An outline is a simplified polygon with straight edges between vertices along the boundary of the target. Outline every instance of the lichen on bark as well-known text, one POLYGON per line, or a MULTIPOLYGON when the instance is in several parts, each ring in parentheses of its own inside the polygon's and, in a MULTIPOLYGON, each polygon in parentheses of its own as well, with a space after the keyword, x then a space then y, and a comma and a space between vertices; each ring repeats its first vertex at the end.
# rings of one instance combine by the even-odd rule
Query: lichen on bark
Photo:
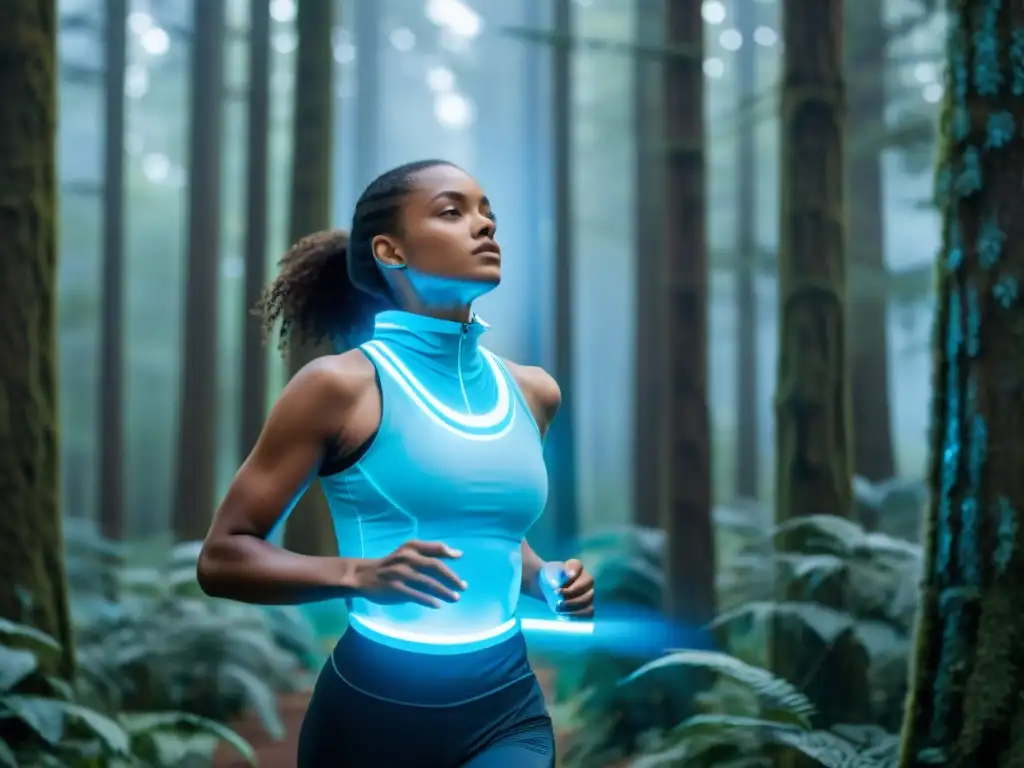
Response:
POLYGON ((51 0, 5 0, 0 11, 0 91, 5 97, 0 114, 0 228, 4 242, 0 268, 0 432, 0 618, 31 623, 60 641, 63 651, 59 657, 41 659, 43 672, 70 678, 73 672, 73 642, 69 623, 59 500, 58 394, 56 332, 57 275, 55 138, 56 126, 56 3, 51 0))
POLYGON ((935 266, 938 301, 934 343, 934 370, 929 478, 932 491, 926 519, 925 568, 900 759, 901 768, 940 764, 952 768, 984 765, 999 768, 1024 766, 1024 702, 1019 693, 1024 677, 1024 558, 1020 557, 1019 528, 1024 496, 1020 442, 1024 429, 1024 314, 1018 287, 1024 276, 1024 197, 1020 192, 1024 159, 1024 6, 999 0, 955 0, 948 9, 946 97, 942 115, 936 198, 942 214, 943 243, 935 266))

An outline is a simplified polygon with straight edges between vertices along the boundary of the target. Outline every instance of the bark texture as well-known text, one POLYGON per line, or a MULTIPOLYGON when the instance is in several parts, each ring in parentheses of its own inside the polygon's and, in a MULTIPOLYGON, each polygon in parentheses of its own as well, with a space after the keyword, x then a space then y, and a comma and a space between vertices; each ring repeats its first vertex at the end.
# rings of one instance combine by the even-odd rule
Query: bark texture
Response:
POLYGON ((56 337, 57 279, 55 134, 57 119, 56 88, 56 2, 52 0, 7 0, 0 8, 0 93, 4 94, 4 107, 0 111, 0 230, 3 234, 4 252, 0 262, 0 347, 3 351, 0 384, 0 618, 30 623, 55 637, 64 652, 54 661, 43 656, 44 672, 70 679, 74 669, 73 640, 70 628, 59 500, 58 382, 56 337))
POLYGON ((1024 428, 1024 313, 1019 288, 1024 275, 1024 136, 1024 7, 1019 3, 956 0, 949 7, 950 32, 947 45, 947 96, 941 127, 937 196, 943 217, 943 247, 937 262, 938 309, 935 335, 930 477, 931 497, 926 520, 926 562, 900 764, 904 768, 941 764, 949 768, 1024 766, 1024 645, 1024 573, 1020 529, 1024 498, 1021 441, 1024 428))
POLYGON ((844 95, 842 42, 843 0, 786 0, 783 13, 784 65, 781 98, 781 245, 779 258, 780 332, 778 380, 776 396, 776 514, 780 520, 812 514, 849 515, 852 493, 849 426, 849 396, 845 321, 846 269, 843 215, 843 149, 844 95))
MULTIPOLYGON (((779 523, 795 517, 823 514, 849 516, 852 502, 852 474, 846 328, 847 272, 844 225, 844 166, 845 86, 843 74, 844 0, 785 0, 783 7, 783 72, 781 96, 781 206, 779 270, 780 320, 779 362, 776 395, 776 518, 779 523)), ((818 705, 820 725, 866 721, 870 710, 866 655, 852 632, 844 633, 825 649, 807 632, 780 617, 774 624, 771 641, 771 667, 777 674, 804 688, 818 705)), ((839 595, 831 607, 844 610, 845 595, 839 595)))
POLYGON ((667 497, 662 523, 666 533, 666 606, 670 614, 688 626, 701 626, 713 617, 715 605, 715 572, 711 504, 710 437, 707 391, 707 315, 708 271, 706 225, 706 169, 704 123, 703 25, 700 0, 667 0, 665 8, 666 45, 671 51, 665 67, 666 217, 662 274, 656 275, 667 292, 665 304, 666 320, 659 329, 663 363, 667 378, 666 447, 670 470, 666 473, 667 497))

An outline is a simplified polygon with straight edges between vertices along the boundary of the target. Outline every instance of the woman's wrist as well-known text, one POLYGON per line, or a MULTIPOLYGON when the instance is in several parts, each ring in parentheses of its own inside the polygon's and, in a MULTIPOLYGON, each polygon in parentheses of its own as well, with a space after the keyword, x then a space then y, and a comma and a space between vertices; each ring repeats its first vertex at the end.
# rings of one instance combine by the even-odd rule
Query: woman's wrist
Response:
POLYGON ((545 562, 537 558, 530 562, 524 562, 523 566, 521 590, 523 594, 538 600, 545 601, 546 599, 543 593, 540 582, 541 572, 545 564, 545 562))

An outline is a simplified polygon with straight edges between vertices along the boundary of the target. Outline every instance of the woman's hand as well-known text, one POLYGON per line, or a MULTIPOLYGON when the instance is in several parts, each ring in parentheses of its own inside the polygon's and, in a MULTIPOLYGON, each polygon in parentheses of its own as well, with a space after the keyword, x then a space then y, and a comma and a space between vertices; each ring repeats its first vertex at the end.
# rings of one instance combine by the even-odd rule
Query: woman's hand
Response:
POLYGON ((441 559, 458 559, 462 553, 440 542, 409 541, 384 558, 360 560, 356 567, 355 590, 356 595, 371 602, 383 604, 415 603, 433 608, 441 608, 442 601, 452 603, 457 602, 466 585, 441 559))
POLYGON ((562 567, 565 579, 555 593, 561 598, 556 608, 559 614, 581 619, 593 618, 594 612, 594 578, 585 568, 579 559, 569 559, 562 567))

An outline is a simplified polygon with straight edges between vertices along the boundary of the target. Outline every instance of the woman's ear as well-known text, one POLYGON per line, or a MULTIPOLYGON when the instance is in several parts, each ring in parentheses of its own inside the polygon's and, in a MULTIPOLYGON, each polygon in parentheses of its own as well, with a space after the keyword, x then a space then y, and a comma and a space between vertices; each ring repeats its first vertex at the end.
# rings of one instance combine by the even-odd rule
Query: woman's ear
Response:
POLYGON ((397 243, 389 237, 384 235, 379 235, 373 239, 371 245, 375 260, 382 268, 389 269, 404 269, 406 266, 405 260, 397 243))

